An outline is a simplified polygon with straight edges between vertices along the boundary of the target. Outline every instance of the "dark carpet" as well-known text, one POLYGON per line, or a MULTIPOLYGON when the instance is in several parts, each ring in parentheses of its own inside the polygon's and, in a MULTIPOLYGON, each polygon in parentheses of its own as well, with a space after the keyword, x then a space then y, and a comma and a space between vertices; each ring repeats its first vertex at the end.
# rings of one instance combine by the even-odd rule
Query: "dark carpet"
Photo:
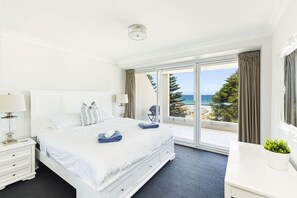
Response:
MULTIPOLYGON (((176 145, 175 148, 176 158, 172 161, 168 163, 151 179, 132 197, 134 198, 224 198, 224 179, 227 161, 227 156, 176 145)), ((37 171, 37 174, 35 179, 29 181, 19 182, 8 186, 0 192, 0 197, 3 198, 75 198, 76 190, 45 166, 41 166, 37 171)))

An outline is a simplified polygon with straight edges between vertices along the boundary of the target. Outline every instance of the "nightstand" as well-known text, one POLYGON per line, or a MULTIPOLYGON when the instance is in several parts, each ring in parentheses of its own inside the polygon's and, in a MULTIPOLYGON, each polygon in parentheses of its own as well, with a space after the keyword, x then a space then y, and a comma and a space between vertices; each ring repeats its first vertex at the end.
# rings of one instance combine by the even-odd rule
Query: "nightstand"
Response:
POLYGON ((29 180, 34 178, 36 173, 35 170, 35 143, 32 139, 28 138, 24 139, 17 141, 19 142, 14 144, 8 145, 4 145, 0 143, 0 190, 4 189, 8 185, 21 180, 29 180))

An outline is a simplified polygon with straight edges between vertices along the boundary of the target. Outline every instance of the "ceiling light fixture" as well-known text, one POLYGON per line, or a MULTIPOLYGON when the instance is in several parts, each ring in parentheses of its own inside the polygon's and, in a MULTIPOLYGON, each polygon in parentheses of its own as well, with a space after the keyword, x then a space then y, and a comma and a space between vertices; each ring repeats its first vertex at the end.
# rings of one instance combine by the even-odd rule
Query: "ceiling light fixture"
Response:
POLYGON ((146 39, 147 35, 146 34, 146 27, 144 25, 138 24, 132 24, 134 25, 129 26, 128 30, 128 34, 131 39, 136 40, 142 40, 146 39))

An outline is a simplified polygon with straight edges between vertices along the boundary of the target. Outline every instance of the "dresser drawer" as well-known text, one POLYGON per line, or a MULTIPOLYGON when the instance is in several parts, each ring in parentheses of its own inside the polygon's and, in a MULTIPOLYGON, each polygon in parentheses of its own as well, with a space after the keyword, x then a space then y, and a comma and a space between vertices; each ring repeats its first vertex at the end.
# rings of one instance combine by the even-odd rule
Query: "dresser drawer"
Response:
POLYGON ((19 165, 21 166, 17 167, 12 170, 4 171, 0 173, 0 184, 3 183, 9 182, 9 181, 18 179, 18 178, 30 173, 31 171, 31 165, 29 164, 25 164, 23 165, 19 165))
POLYGON ((134 176, 130 175, 124 178, 116 184, 116 186, 112 188, 108 191, 107 196, 109 198, 119 198, 126 197, 126 196, 133 188, 133 177, 134 176))
POLYGON ((20 147, 22 148, 13 149, 6 151, 0 153, 0 163, 4 161, 23 156, 30 155, 31 153, 31 147, 20 147))
POLYGON ((159 157, 155 156, 155 157, 149 159, 147 163, 138 169, 138 181, 142 181, 144 177, 145 177, 149 174, 154 170, 156 166, 158 166, 160 162, 159 157))
POLYGON ((3 162, 2 164, 0 161, 0 174, 1 176, 1 172, 5 171, 7 169, 11 169, 16 168, 22 165, 27 164, 31 164, 31 159, 30 154, 29 156, 25 156, 18 158, 13 159, 9 161, 5 161, 5 163, 3 162))

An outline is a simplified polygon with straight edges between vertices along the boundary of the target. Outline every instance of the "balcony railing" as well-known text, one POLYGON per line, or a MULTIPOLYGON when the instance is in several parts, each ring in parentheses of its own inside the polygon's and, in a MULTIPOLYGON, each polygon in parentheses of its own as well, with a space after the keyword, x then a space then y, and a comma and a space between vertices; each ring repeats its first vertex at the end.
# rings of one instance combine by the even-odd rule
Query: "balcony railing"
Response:
MULTIPOLYGON (((204 128, 218 130, 232 132, 237 133, 238 131, 238 123, 231 122, 227 122, 208 120, 201 120, 201 128, 204 128)), ((194 119, 190 118, 185 118, 169 116, 164 116, 164 122, 169 123, 182 125, 189 126, 194 126, 194 119)))
POLYGON ((228 122, 217 121, 207 120, 202 120, 201 123, 201 127, 204 128, 219 130, 231 132, 237 133, 238 131, 238 123, 228 122))

